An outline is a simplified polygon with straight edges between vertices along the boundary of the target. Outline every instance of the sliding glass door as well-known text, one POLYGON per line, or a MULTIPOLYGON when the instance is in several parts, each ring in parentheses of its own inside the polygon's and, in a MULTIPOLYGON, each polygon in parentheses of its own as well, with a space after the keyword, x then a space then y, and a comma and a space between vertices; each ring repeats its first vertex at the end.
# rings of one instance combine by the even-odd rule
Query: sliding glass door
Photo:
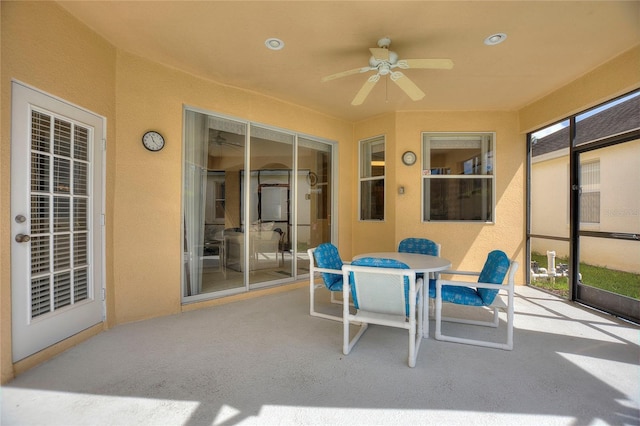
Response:
POLYGON ((335 204, 332 199, 333 167, 335 148, 332 143, 261 125, 224 118, 186 108, 185 113, 184 171, 183 207, 184 215, 184 248, 183 301, 192 301, 242 292, 257 288, 290 282, 308 273, 307 248, 332 239, 330 222, 335 204))

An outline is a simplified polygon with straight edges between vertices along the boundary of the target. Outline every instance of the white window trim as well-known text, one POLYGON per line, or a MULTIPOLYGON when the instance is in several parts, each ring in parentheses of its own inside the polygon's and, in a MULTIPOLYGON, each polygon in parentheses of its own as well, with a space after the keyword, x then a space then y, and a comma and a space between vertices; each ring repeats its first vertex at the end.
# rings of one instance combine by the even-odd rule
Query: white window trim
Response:
POLYGON ((379 135, 361 140, 360 139, 358 149, 358 220, 362 222, 382 222, 386 221, 387 190, 387 183, 386 176, 387 168, 385 163, 385 173, 381 176, 363 177, 363 146, 367 143, 381 141, 383 145, 385 154, 385 162, 387 161, 386 140, 386 135, 379 135), (381 219, 364 219, 362 216, 362 182, 369 181, 375 181, 378 180, 383 180, 384 195, 383 218, 381 219))
POLYGON ((495 224, 497 220, 496 209, 497 155, 497 141, 495 132, 436 132, 426 131, 421 133, 421 146, 422 150, 421 163, 421 207, 420 214, 422 223, 458 223, 495 224), (490 220, 443 220, 425 219, 425 187, 426 181, 432 178, 430 163, 430 154, 431 146, 428 147, 428 137, 436 135, 444 139, 460 141, 471 140, 480 136, 490 136, 492 144, 493 159, 492 162, 492 171, 491 175, 438 175, 438 179, 451 179, 455 178, 470 179, 475 179, 482 178, 491 180, 491 216, 490 220))

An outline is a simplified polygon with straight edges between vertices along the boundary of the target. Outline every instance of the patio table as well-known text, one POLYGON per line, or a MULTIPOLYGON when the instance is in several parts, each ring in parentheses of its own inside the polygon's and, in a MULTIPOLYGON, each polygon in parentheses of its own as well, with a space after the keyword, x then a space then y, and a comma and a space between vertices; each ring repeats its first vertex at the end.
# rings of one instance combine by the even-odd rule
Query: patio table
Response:
MULTIPOLYGON (((406 264, 409 268, 417 273, 424 273, 426 278, 432 273, 449 269, 451 267, 451 263, 448 259, 441 257, 429 255, 413 253, 393 252, 375 252, 373 253, 367 253, 354 256, 353 260, 367 257, 385 259, 392 259, 406 264)), ((425 291, 427 296, 423 305, 423 337, 428 338, 429 329, 428 326, 429 305, 428 296, 428 278, 424 284, 423 292, 425 291)))

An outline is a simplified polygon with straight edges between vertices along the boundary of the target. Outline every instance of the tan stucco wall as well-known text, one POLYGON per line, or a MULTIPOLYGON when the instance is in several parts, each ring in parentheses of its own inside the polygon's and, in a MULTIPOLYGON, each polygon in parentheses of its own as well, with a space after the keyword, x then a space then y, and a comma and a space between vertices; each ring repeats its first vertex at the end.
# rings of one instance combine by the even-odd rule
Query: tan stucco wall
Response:
MULTIPOLYGON (((379 251, 394 251, 402 239, 409 237, 425 237, 442 244, 442 255, 451 260, 454 268, 472 270, 481 268, 489 251, 500 248, 522 265, 524 258, 524 237, 525 221, 524 200, 526 148, 525 136, 518 133, 517 113, 513 112, 399 112, 356 123, 354 137, 358 140, 384 134, 386 138, 386 149, 385 164, 387 168, 385 199, 385 222, 358 221, 358 205, 354 205, 353 245, 354 254, 379 251), (479 131, 496 132, 496 220, 495 224, 448 222, 422 223, 421 170, 422 147, 421 132, 474 132, 479 131), (419 160, 412 166, 405 166, 401 161, 401 154, 408 150, 415 151, 419 160), (403 186, 406 192, 400 196, 398 192, 398 186, 403 186)), ((522 269, 518 272, 516 283, 524 284, 524 273, 522 269)), ((357 147, 354 143, 354 168, 357 169, 357 147)), ((353 182, 354 194, 358 192, 357 179, 353 182)))
MULTIPOLYGON (((11 117, 11 80, 16 79, 107 118, 107 136, 115 142, 115 50, 111 45, 81 24, 53 3, 45 2, 1 2, 1 87, 0 204, 0 265, 0 370, 2 383, 13 377, 11 353, 11 290, 10 247, 10 207, 10 139, 11 117)), ((107 281, 111 282, 113 277, 110 266, 113 258, 112 239, 109 234, 113 228, 112 213, 115 175, 108 172, 106 181, 107 213, 107 281)), ((107 167, 113 171, 115 155, 115 143, 107 154, 107 167)), ((113 313, 113 298, 109 298, 108 312, 113 313)))
POLYGON ((520 131, 524 133, 536 130, 563 119, 569 116, 624 94, 640 87, 640 44, 563 87, 533 102, 519 110, 520 131))
MULTIPOLYGON (((181 240, 182 166, 182 113, 185 105, 338 141, 339 163, 347 165, 351 163, 352 124, 268 97, 203 80, 120 51, 117 62, 117 100, 118 148, 116 156, 116 175, 114 233, 114 279, 116 324, 181 312, 180 273, 182 250, 181 240), (159 130, 168 141, 164 149, 157 153, 151 153, 142 147, 140 140, 142 134, 149 129, 159 130)), ((341 167, 339 188, 340 210, 340 230, 338 243, 342 251, 350 253, 350 215, 349 204, 342 201, 351 199, 351 167, 341 167)))

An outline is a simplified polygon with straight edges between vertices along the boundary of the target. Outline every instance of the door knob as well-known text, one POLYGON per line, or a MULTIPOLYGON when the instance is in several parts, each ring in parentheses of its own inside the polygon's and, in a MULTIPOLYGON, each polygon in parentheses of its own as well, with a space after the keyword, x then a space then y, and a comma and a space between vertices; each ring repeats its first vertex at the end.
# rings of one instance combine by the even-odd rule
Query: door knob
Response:
POLYGON ((30 237, 29 235, 19 234, 17 234, 15 238, 15 239, 18 243, 29 242, 31 238, 30 237))

